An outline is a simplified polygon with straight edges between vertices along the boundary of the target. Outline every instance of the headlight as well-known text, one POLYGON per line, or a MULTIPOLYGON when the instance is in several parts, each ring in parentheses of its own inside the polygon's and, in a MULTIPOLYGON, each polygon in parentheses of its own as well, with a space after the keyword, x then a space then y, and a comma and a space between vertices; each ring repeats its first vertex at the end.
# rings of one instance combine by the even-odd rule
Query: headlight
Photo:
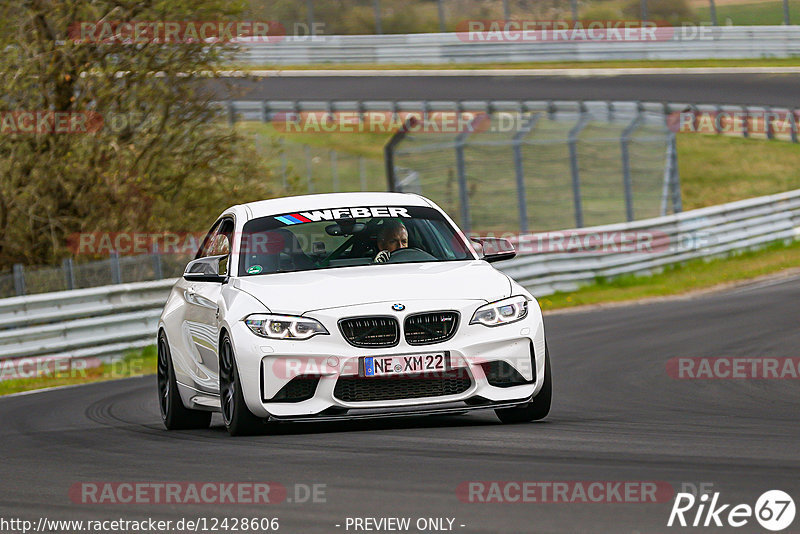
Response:
POLYGON ((323 325, 314 319, 304 317, 268 314, 258 314, 249 316, 245 319, 245 323, 252 332, 260 336, 275 339, 293 339, 302 340, 310 338, 318 334, 330 334, 323 325))
POLYGON ((470 324, 482 324, 486 326, 496 326, 510 323, 524 319, 528 314, 528 298, 524 296, 513 296, 508 298, 485 305, 479 308, 472 317, 470 324))

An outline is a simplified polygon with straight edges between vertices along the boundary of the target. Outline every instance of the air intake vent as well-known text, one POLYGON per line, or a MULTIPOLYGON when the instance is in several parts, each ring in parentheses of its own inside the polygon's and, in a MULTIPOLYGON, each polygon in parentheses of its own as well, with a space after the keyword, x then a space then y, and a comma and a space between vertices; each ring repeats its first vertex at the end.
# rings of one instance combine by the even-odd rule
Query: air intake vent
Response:
POLYGON ((410 315, 405 319, 404 328, 406 342, 410 345, 421 345, 432 344, 442 342, 452 338, 457 329, 459 321, 459 316, 458 312, 452 311, 445 311, 441 312, 430 312, 410 315))
POLYGON ((466 392, 471 386, 471 380, 467 372, 463 369, 427 375, 423 377, 357 377, 343 376, 338 379, 334 391, 334 396, 345 402, 360 402, 408 399, 454 395, 466 392))
POLYGON ((377 347, 389 347, 397 345, 400 337, 399 330, 399 325, 396 319, 391 317, 374 316, 376 317, 363 317, 343 319, 339 321, 339 327, 341 332, 347 341, 352 345, 358 347, 370 348, 377 347))

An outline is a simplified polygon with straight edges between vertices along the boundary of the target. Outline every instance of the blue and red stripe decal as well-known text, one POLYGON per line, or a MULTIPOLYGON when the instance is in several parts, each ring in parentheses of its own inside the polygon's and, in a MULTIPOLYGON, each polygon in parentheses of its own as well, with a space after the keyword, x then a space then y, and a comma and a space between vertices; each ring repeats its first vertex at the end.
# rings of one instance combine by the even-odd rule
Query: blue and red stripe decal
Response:
POLYGON ((311 220, 298 213, 276 216, 275 219, 285 224, 290 225, 299 224, 301 223, 312 222, 311 220))

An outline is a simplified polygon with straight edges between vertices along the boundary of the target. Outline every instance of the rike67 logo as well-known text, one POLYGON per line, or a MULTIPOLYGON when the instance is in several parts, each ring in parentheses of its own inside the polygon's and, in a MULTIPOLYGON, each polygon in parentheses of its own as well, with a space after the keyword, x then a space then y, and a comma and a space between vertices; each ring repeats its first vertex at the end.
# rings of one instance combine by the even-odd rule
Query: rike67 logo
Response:
POLYGON ((738 528, 750 524, 753 517, 763 528, 774 532, 781 531, 789 527, 794 520, 796 511, 794 501, 787 493, 780 490, 771 490, 762 494, 757 500, 754 507, 747 504, 724 504, 720 502, 720 493, 716 492, 712 495, 702 494, 699 498, 690 493, 677 493, 668 521, 666 526, 717 527, 727 526, 738 528))

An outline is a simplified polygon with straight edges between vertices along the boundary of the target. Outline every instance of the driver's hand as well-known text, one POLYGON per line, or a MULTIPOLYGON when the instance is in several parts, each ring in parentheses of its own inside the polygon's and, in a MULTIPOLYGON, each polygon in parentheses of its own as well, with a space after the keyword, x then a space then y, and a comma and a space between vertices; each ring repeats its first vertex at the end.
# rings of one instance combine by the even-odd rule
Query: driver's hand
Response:
POLYGON ((374 260, 374 263, 384 263, 388 261, 390 257, 391 253, 390 252, 386 250, 381 250, 376 256, 374 260))

